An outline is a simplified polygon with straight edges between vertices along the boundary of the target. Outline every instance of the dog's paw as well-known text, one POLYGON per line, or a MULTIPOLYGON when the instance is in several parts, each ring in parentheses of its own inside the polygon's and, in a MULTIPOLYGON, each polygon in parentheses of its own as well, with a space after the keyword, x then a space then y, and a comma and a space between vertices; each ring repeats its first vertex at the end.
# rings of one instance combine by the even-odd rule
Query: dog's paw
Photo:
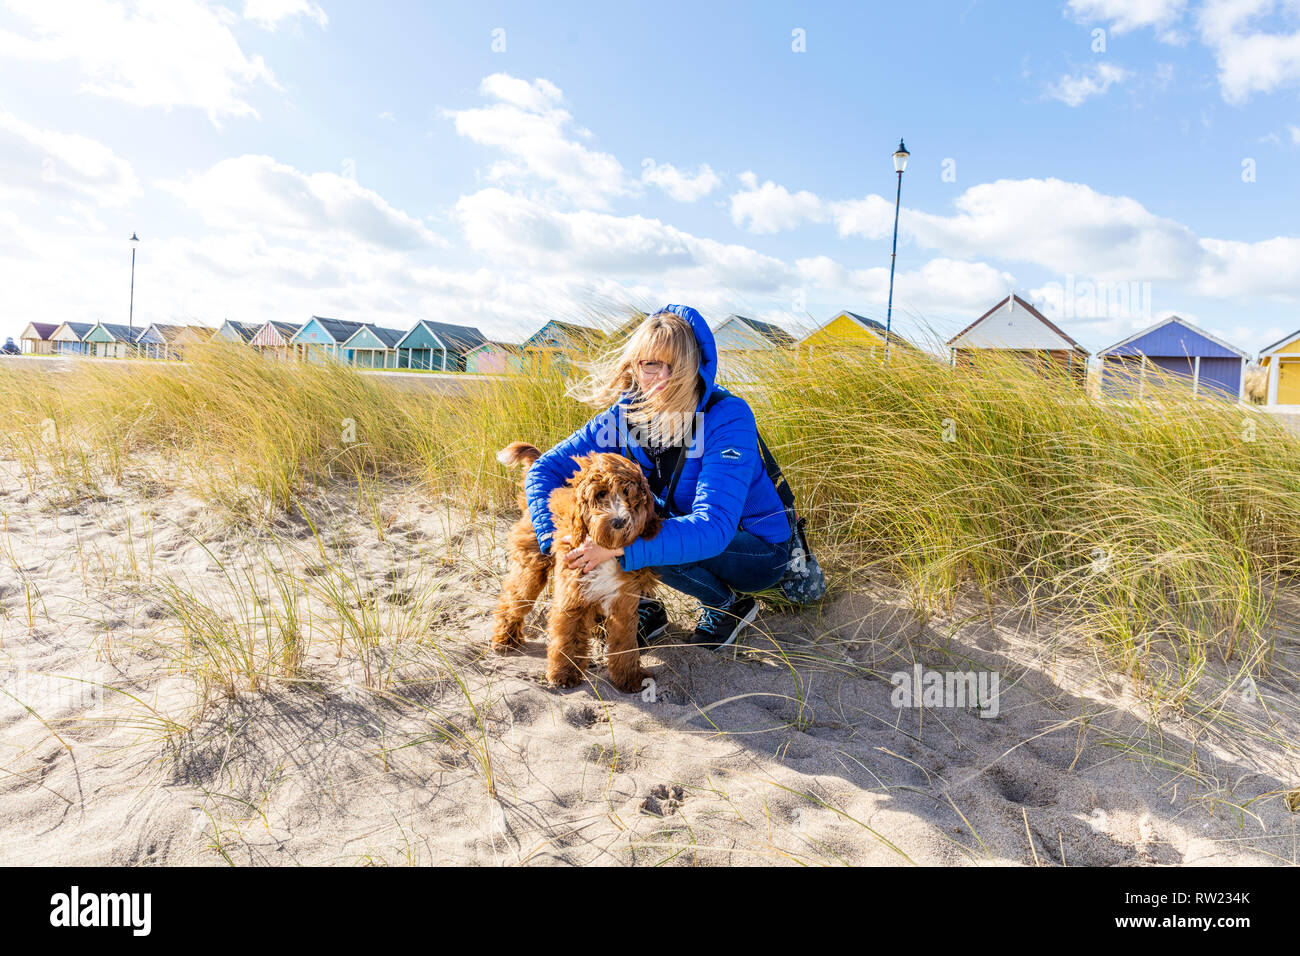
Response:
POLYGON ((499 654, 506 654, 514 652, 521 651, 525 648, 525 641, 521 635, 493 635, 492 642, 493 650, 499 654))
POLYGON ((547 678, 551 685, 560 688, 569 688, 578 685, 583 679, 582 671, 572 665, 548 666, 547 678))
POLYGON ((521 633, 515 633, 498 631, 493 633, 492 638, 493 650, 499 654, 506 654, 524 649, 525 641, 521 633))
POLYGON ((504 622, 498 617, 492 628, 491 636, 493 648, 497 653, 503 654, 524 649, 525 643, 522 622, 514 623, 508 621, 504 622))
POLYGON ((636 667, 629 670, 611 669, 609 675, 611 683, 619 690, 627 694, 639 693, 644 689, 643 684, 644 680, 650 676, 648 672, 636 667))

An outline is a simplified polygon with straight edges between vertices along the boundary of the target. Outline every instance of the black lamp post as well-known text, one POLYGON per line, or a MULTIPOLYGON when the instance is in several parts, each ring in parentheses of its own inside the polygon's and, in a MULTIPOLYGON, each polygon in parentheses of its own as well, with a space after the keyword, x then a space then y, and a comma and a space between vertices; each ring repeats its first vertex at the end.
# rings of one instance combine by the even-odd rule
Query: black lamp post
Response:
POLYGON ((897 242, 899 210, 901 198, 901 178, 906 167, 910 154, 906 149, 902 139, 900 139, 899 148, 893 153, 893 161, 897 176, 896 206, 893 239, 893 250, 891 254, 891 262, 884 355, 886 364, 889 359, 889 342, 892 319, 892 298, 897 242))
POLYGON ((139 241, 138 237, 134 231, 130 239, 132 253, 131 268, 131 282, 130 299, 129 322, 129 330, 130 340, 128 352, 134 347, 133 306, 134 272, 136 248, 139 241))

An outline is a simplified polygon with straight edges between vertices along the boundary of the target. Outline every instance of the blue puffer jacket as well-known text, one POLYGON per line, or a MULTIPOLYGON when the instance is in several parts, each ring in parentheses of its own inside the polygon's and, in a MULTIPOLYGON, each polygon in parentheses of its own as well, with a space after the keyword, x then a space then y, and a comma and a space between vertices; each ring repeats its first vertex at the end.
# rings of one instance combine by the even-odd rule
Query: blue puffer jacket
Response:
MULTIPOLYGON (((701 351, 700 374, 706 386, 696 411, 702 410, 715 390, 725 394, 698 421, 674 497, 674 511, 681 516, 667 519, 656 537, 634 541, 618 560, 624 570, 699 562, 723 552, 740 527, 769 543, 785 543, 792 533, 784 508, 764 468, 758 448, 755 417, 745 401, 716 387, 717 352, 712 333, 702 316, 690 306, 672 305, 665 308, 687 320, 693 330, 701 351)), ((555 529, 547 501, 552 491, 566 482, 579 469, 572 458, 594 452, 621 452, 625 447, 648 475, 653 465, 640 447, 629 438, 625 414, 632 393, 626 393, 613 407, 599 415, 540 457, 528 471, 525 487, 530 517, 543 553, 549 553, 555 529)))

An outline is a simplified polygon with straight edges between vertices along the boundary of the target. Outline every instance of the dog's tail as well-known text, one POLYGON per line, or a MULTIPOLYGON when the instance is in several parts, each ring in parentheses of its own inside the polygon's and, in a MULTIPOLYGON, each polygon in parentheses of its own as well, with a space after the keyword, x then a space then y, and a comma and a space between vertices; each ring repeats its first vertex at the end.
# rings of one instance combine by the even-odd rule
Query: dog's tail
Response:
POLYGON ((522 463, 527 467, 532 465, 542 454, 538 448, 531 444, 521 441, 512 443, 497 453, 497 460, 503 465, 512 466, 522 463))

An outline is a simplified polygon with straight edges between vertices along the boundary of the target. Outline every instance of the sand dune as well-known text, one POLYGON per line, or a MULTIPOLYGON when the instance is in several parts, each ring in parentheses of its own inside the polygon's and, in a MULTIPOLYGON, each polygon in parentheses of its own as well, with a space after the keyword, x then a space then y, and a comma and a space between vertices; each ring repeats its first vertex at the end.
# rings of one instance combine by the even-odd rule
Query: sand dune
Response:
POLYGON ((734 653, 718 655, 677 644, 692 624, 688 601, 669 597, 670 641, 645 654, 654 679, 642 695, 621 695, 595 666, 590 685, 562 692, 546 687, 540 608, 526 654, 497 658, 487 640, 512 514, 472 514, 393 484, 371 503, 342 485, 309 501, 306 520, 281 518, 258 531, 231 525, 166 473, 136 473, 97 496, 56 503, 27 488, 7 462, 0 499, 5 530, 0 595, 0 864, 690 864, 1271 864, 1300 862, 1300 841, 1286 795, 1300 785, 1294 636, 1269 681, 1228 688, 1226 676, 1204 678, 1205 695, 1225 687, 1216 720, 1192 706, 1152 714, 1140 684, 1100 667, 1096 649, 1069 635, 1068 622, 1030 621, 960 601, 952 616, 917 617, 903 595, 840 571, 824 607, 795 613, 765 612, 734 653), (913 669, 998 673, 998 716, 982 718, 977 707, 897 707, 891 675, 913 669), (228 626, 225 651, 210 637, 228 626))

